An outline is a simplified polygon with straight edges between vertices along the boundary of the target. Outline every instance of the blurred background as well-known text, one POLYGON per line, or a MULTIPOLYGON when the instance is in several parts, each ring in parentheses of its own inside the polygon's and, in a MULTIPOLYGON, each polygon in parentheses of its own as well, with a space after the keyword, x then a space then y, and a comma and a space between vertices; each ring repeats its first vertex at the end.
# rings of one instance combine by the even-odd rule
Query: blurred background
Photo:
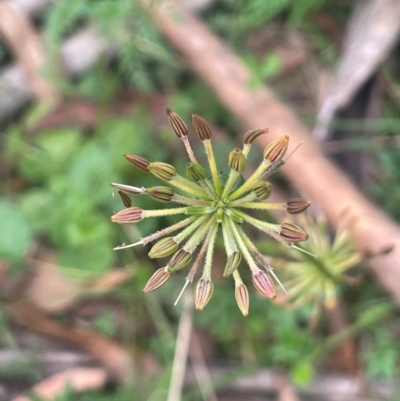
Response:
MULTIPOLYGON (((203 0, 176 2, 177 18, 169 17, 163 0, 146 3, 133 0, 3 0, 0 4, 0 400, 169 400, 235 401, 240 400, 399 400, 400 327, 398 297, 368 269, 372 259, 391 253, 391 243, 375 252, 357 247, 352 236, 353 221, 342 215, 331 225, 316 198, 311 208, 296 220, 311 236, 302 246, 319 258, 289 250, 257 231, 251 233, 260 249, 267 255, 290 295, 280 292, 276 301, 265 300, 250 288, 250 316, 243 317, 235 302, 233 280, 221 278, 225 262, 221 239, 217 246, 213 274, 215 286, 213 298, 203 312, 193 311, 191 294, 173 306, 185 280, 185 271, 176 274, 160 289, 144 296, 142 289, 161 262, 147 258, 148 246, 116 251, 112 247, 137 240, 176 221, 173 216, 142 221, 139 225, 123 227, 110 223, 110 216, 124 207, 111 181, 146 188, 160 182, 138 171, 121 156, 126 153, 174 164, 183 176, 187 159, 183 146, 168 125, 165 108, 170 107, 189 123, 191 112, 197 112, 212 125, 219 168, 227 170, 227 156, 232 147, 241 146, 246 126, 241 116, 221 101, 224 88, 205 84, 184 45, 191 46, 190 28, 186 37, 175 36, 168 24, 179 24, 180 12, 194 17, 193 34, 215 34, 250 76, 242 90, 252 93, 268 87, 276 94, 278 108, 292 110, 327 157, 343 170, 361 196, 371 200, 397 224, 400 218, 400 148, 397 136, 400 125, 399 2, 394 0, 337 1, 317 0, 203 0)), ((298 188, 280 171, 272 177, 274 201, 283 201, 292 196, 307 195, 307 188, 298 188)), ((148 209, 161 207, 155 200, 138 196, 132 204, 148 209)), ((259 163, 262 147, 254 146, 245 175, 259 163)), ((279 221, 286 216, 264 214, 266 220, 279 221)), ((198 155, 205 153, 196 140, 191 141, 198 155)), ((310 177, 310 187, 320 185, 310 177)), ((301 157, 302 147, 291 158, 301 157)), ((332 195, 341 190, 332 184, 332 195)))

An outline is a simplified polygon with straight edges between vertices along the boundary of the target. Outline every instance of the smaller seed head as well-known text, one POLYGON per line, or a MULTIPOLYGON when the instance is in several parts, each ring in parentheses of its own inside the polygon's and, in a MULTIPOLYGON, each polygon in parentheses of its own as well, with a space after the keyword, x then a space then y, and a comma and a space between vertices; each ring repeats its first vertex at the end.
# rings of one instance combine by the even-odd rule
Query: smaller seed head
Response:
POLYGON ((206 169, 201 165, 197 163, 187 163, 186 168, 186 172, 188 177, 193 180, 197 182, 206 179, 208 175, 206 169))
POLYGON ((156 258, 162 258, 170 255, 177 251, 178 247, 178 243, 175 241, 173 237, 166 237, 157 242, 153 246, 148 254, 149 257, 153 259, 156 258))
POLYGON ((310 202, 302 198, 291 198, 287 203, 287 211, 291 214, 297 214, 302 212, 307 209, 310 205, 310 202))
POLYGON ((213 283, 210 279, 201 277, 198 281, 195 286, 194 291, 194 296, 195 308, 198 310, 202 311, 204 308, 208 303, 211 298, 213 291, 213 287, 214 289, 213 283))
POLYGON ((228 162, 230 168, 240 173, 244 170, 246 162, 246 158, 242 152, 240 148, 236 148, 230 152, 228 162))
POLYGON ((129 162, 133 164, 142 171, 149 172, 149 167, 151 163, 150 161, 143 157, 142 156, 132 155, 125 154, 124 156, 129 162))
POLYGON ((299 227, 297 225, 290 223, 283 223, 281 226, 281 230, 280 235, 287 240, 291 242, 299 242, 306 241, 309 237, 307 233, 299 227))
POLYGON ((285 135, 272 141, 272 142, 268 144, 264 150, 263 154, 264 158, 272 163, 276 163, 280 161, 284 156, 287 150, 289 141, 289 137, 285 135))
POLYGON ((258 291, 263 295, 271 299, 275 299, 276 297, 276 293, 275 289, 274 284, 270 276, 265 272, 261 270, 256 271, 258 272, 253 273, 252 280, 253 284, 258 291))
POLYGON ((111 216, 111 221, 116 223, 123 224, 132 224, 140 222, 142 219, 142 209, 138 207, 131 207, 126 209, 125 209, 111 216))
POLYGON ((127 208, 131 207, 131 200, 129 196, 125 193, 121 191, 118 191, 118 195, 119 194, 124 205, 127 208))
POLYGON ((247 144, 252 144, 256 138, 260 136, 261 135, 268 133, 268 128, 255 128, 257 129, 252 129, 246 132, 246 133, 244 136, 244 143, 247 144))
POLYGON ((145 293, 155 290, 160 287, 167 281, 170 276, 170 272, 164 267, 157 270, 148 281, 146 285, 143 290, 144 294, 145 293))
POLYGON ((173 272, 178 270, 182 268, 188 264, 191 260, 192 258, 192 254, 184 249, 180 249, 174 254, 168 263, 168 267, 169 271, 173 272))
POLYGON ((244 316, 247 316, 249 312, 249 294, 246 286, 242 282, 237 285, 235 285, 235 296, 238 306, 240 310, 244 316))
POLYGON ((253 191, 254 191, 257 197, 257 200, 263 200, 268 199, 272 191, 272 184, 266 181, 258 180, 253 187, 253 191))
POLYGON ((188 135, 188 130, 186 125, 180 116, 169 108, 166 108, 167 117, 172 129, 179 138, 181 138, 188 135))
POLYGON ((149 163, 149 169, 150 173, 161 180, 170 181, 176 174, 177 173, 175 167, 167 163, 159 162, 149 163))
POLYGON ((194 130, 195 133, 198 138, 198 139, 202 141, 211 139, 212 135, 212 132, 210 127, 206 121, 196 113, 192 113, 192 123, 194 130))
POLYGON ((227 277, 233 273, 238 267, 239 266, 242 259, 242 255, 239 251, 235 251, 228 256, 223 275, 225 277, 227 277))
POLYGON ((156 200, 163 202, 170 202, 173 196, 174 196, 174 192, 171 188, 163 186, 156 186, 147 189, 146 192, 150 197, 156 200))

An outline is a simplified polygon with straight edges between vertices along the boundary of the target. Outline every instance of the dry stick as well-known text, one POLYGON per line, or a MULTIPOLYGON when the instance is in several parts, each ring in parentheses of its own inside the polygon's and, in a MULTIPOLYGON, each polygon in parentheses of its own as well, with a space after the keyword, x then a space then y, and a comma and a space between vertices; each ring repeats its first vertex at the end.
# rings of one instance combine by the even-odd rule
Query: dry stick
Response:
POLYGON ((204 355, 199 341, 197 336, 192 336, 192 345, 189 354, 192 363, 194 374, 197 380, 198 386, 203 398, 203 400, 208 401, 218 401, 218 400, 213 384, 210 372, 205 361, 204 355))
POLYGON ((187 293, 183 295, 184 306, 179 324, 174 357, 171 379, 167 401, 177 401, 181 400, 181 396, 185 375, 189 346, 192 328, 192 321, 193 309, 192 296, 187 293))
POLYGON ((346 211, 354 217, 355 224, 353 235, 358 249, 377 252, 390 244, 394 245, 393 251, 388 254, 375 257, 370 260, 369 264, 383 284, 400 301, 400 231, 399 227, 363 196, 340 170, 325 158, 318 146, 311 140, 309 131, 298 119, 290 108, 277 100, 268 88, 249 89, 251 74, 239 58, 199 20, 191 15, 182 7, 177 7, 172 3, 166 1, 161 4, 157 3, 158 9, 148 9, 164 35, 187 59, 188 64, 210 87, 228 109, 243 122, 244 129, 258 127, 268 127, 270 134, 258 138, 258 143, 263 147, 274 138, 284 135, 290 135, 291 143, 296 144, 304 140, 304 145, 283 169, 285 173, 302 191, 306 193, 323 208, 331 223, 336 227, 346 211))
POLYGON ((42 39, 36 31, 34 26, 26 15, 14 4, 9 1, 4 1, 0 3, 0 33, 5 39, 15 57, 26 75, 30 88, 36 99, 45 100, 59 100, 60 96, 55 88, 41 76, 42 70, 45 63, 46 56, 42 39))

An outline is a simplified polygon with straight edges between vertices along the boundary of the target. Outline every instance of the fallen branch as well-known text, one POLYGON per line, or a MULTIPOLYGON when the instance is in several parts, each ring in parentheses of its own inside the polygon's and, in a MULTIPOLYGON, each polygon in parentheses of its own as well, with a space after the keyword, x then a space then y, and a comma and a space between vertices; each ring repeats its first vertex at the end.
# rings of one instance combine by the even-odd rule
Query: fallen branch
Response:
MULTIPOLYGON (((30 391, 31 393, 43 400, 52 400, 62 395, 66 387, 70 386, 73 391, 77 393, 101 388, 106 384, 107 378, 107 373, 104 369, 98 368, 74 368, 52 375, 34 386, 30 391)), ((12 401, 30 401, 33 399, 29 396, 20 395, 12 399, 12 401)))
POLYGON ((26 76, 29 87, 36 99, 49 101, 50 100, 56 101, 60 99, 60 96, 54 87, 42 77, 41 73, 45 63, 46 57, 43 42, 28 17, 14 4, 9 1, 4 1, 0 3, 0 33, 5 39, 11 50, 26 76))
POLYGON ((259 144, 264 147, 273 137, 289 135, 294 146, 304 140, 304 145, 283 169, 286 175, 304 192, 322 207, 333 226, 337 226, 345 211, 353 216, 355 223, 353 234, 358 249, 379 252, 389 245, 393 245, 393 250, 389 253, 372 258, 369 264, 381 281, 394 297, 400 300, 400 229, 375 206, 370 203, 354 186, 343 173, 326 158, 310 137, 310 130, 302 124, 291 109, 276 99, 268 88, 249 89, 251 73, 231 50, 201 22, 182 7, 172 2, 164 2, 156 8, 147 8, 159 27, 171 44, 185 56, 188 64, 210 87, 223 104, 237 117, 241 120, 245 128, 268 127, 271 134, 266 137, 260 136, 259 144))

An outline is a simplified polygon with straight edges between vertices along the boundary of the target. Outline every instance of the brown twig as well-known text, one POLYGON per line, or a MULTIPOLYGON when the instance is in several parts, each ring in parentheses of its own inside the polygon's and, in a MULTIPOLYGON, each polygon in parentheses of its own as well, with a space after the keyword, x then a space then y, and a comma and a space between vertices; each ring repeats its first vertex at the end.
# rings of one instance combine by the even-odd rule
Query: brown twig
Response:
POLYGON ((59 100, 60 96, 55 88, 42 77, 42 69, 45 63, 45 55, 44 46, 34 27, 27 16, 22 12, 15 5, 8 1, 4 1, 0 3, 0 33, 5 39, 18 62, 25 72, 30 88, 36 99, 47 100, 59 100))
POLYGON ((164 35, 186 58, 188 64, 211 88, 225 106, 242 121, 244 128, 268 127, 271 135, 259 137, 259 145, 264 146, 275 136, 289 135, 294 146, 304 140, 304 144, 283 170, 289 178, 323 208, 331 223, 336 227, 346 209, 355 218, 354 237, 358 249, 376 252, 390 244, 394 246, 393 251, 388 254, 379 256, 370 260, 369 264, 383 284, 400 301, 400 229, 375 206, 370 203, 351 183, 343 172, 326 159, 316 144, 311 140, 309 131, 299 120, 291 109, 276 99, 268 88, 249 89, 250 73, 238 57, 233 54, 230 49, 201 22, 175 3, 163 2, 158 8, 148 9, 164 35))
POLYGON ((133 366, 131 357, 125 348, 118 343, 96 332, 91 330, 65 326, 45 316, 41 311, 24 300, 16 300, 10 301, 9 309, 14 318, 22 325, 34 332, 44 336, 72 342, 78 344, 94 356, 106 367, 113 378, 119 381, 123 381, 132 380, 132 373, 141 371, 154 372, 158 370, 159 366, 155 359, 150 354, 138 349, 134 349, 134 354, 136 365, 133 366))
MULTIPOLYGON (((62 395, 67 385, 71 386, 72 390, 77 393, 100 388, 104 386, 107 380, 107 373, 105 369, 97 368, 72 368, 60 373, 55 374, 49 377, 32 387, 31 393, 42 399, 54 399, 57 397, 62 395)), ((33 399, 29 396, 20 395, 12 399, 12 401, 29 401, 33 399)))

